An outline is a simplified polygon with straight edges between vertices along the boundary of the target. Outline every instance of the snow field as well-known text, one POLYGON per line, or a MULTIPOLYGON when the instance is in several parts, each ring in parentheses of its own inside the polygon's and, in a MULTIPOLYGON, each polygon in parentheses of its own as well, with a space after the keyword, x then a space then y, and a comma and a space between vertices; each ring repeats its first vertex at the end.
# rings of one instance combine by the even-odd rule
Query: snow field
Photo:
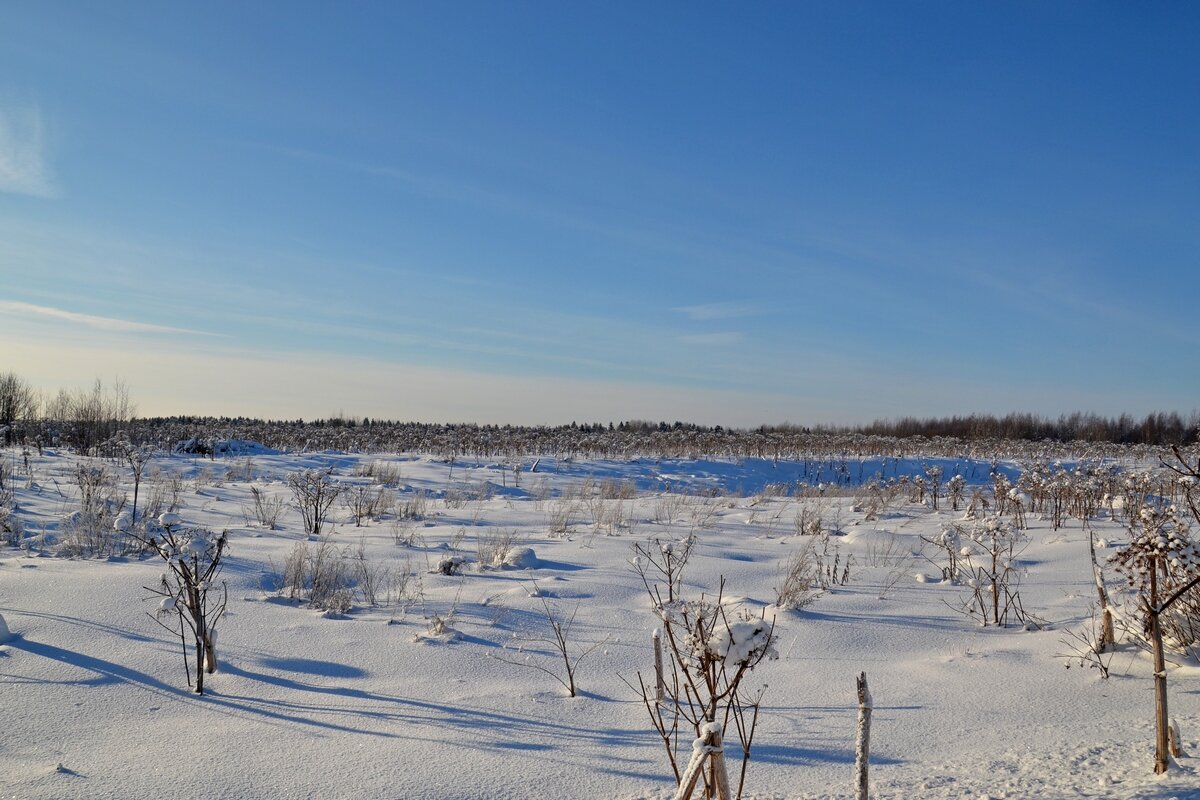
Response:
MULTIPOLYGON (((651 632, 660 624, 630 560, 633 542, 697 536, 684 576, 684 595, 712 594, 723 576, 727 595, 745 608, 775 616, 778 660, 762 663, 746 682, 768 685, 747 782, 749 795, 766 798, 850 797, 853 768, 856 674, 866 671, 875 700, 872 735, 872 797, 1200 797, 1193 759, 1185 757, 1163 778, 1152 776, 1152 693, 1148 658, 1127 641, 1113 658, 1110 680, 1057 659, 1064 629, 1080 627, 1094 598, 1085 532, 1074 518, 1058 531, 1030 514, 1022 591, 1025 607, 1050 624, 1042 630, 984 628, 952 608, 963 588, 943 583, 922 540, 963 515, 900 501, 878 520, 867 521, 844 491, 821 497, 702 497, 678 492, 795 482, 799 464, 550 462, 522 476, 520 489, 495 465, 434 460, 332 453, 209 460, 178 456, 156 459, 161 486, 179 476, 179 516, 187 524, 230 531, 228 616, 218 625, 220 668, 199 698, 186 689, 180 645, 146 615, 156 610, 145 589, 163 570, 154 559, 64 559, 50 555, 79 499, 69 477, 77 458, 52 452, 35 460, 32 476, 17 476, 15 496, 28 547, 0 549, 0 611, 14 637, 0 646, 0 796, 25 798, 194 796, 241 798, 669 797, 674 786, 664 752, 627 680, 652 672, 651 632), (376 567, 414 572, 406 601, 371 607, 358 596, 348 614, 327 616, 278 594, 281 567, 296 544, 306 538, 283 478, 297 469, 333 467, 341 484, 375 486, 367 466, 383 460, 398 470, 397 504, 426 492, 424 519, 403 521, 390 514, 357 528, 340 502, 333 505, 333 543, 363 550, 376 567), (827 552, 852 559, 849 579, 798 611, 773 609, 782 563, 811 537, 796 534, 794 520, 805 509, 833 529, 827 552), (551 651, 530 640, 546 630, 543 598, 562 614, 578 613, 572 635, 579 647, 604 642, 578 668, 579 696, 572 698, 547 674, 494 656, 559 668, 551 651), (532 553, 511 554, 512 565, 481 570, 476 561, 479 542, 506 533, 532 553), (250 523, 251 487, 288 502, 275 531, 250 523), (598 500, 579 488, 587 479, 627 481, 638 490, 631 498, 598 500), (435 568, 448 554, 466 559, 460 574, 443 574, 435 568), (431 635, 434 617, 447 621, 447 633, 431 635), (551 531, 566 513, 566 531, 551 531)), ((1188 754, 1200 751, 1200 668, 1184 663, 1170 670, 1170 701, 1188 754)), ((1113 550, 1128 538, 1121 525, 1102 519, 1091 524, 1113 550)))

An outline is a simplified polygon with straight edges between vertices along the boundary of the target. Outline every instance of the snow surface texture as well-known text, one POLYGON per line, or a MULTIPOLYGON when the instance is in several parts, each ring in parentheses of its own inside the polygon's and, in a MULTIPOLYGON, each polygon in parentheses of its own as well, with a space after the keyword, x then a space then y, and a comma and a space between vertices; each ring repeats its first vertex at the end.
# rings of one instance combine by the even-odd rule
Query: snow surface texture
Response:
MULTIPOLYGON (((771 616, 782 563, 808 540, 793 522, 802 511, 820 516, 843 563, 853 556, 848 585, 834 587, 802 610, 777 613, 777 659, 760 664, 747 683, 768 683, 746 793, 763 798, 852 797, 857 674, 865 669, 876 702, 871 736, 873 798, 1200 798, 1194 758, 1183 756, 1165 777, 1153 777, 1153 703, 1149 659, 1126 640, 1114 658, 1110 680, 1057 659, 1064 630, 1081 630, 1094 594, 1085 533, 1076 519, 1058 531, 1030 514, 1029 546, 1022 554, 1024 607, 1051 623, 1049 630, 986 629, 949 607, 963 594, 916 552, 959 514, 901 501, 869 523, 845 491, 814 497, 696 497, 662 493, 793 482, 813 465, 768 462, 544 463, 513 487, 511 474, 485 463, 447 463, 396 456, 381 459, 399 471, 395 509, 426 491, 424 513, 355 524, 346 507, 334 504, 332 542, 364 551, 370 562, 412 576, 404 600, 371 607, 357 591, 349 612, 324 614, 280 592, 282 565, 305 535, 283 479, 289 471, 333 466, 339 483, 371 487, 366 467, 382 458, 340 454, 271 455, 245 447, 254 460, 175 455, 154 460, 156 476, 141 486, 139 510, 178 476, 178 516, 184 525, 229 530, 229 613, 220 624, 219 667, 200 698, 185 687, 179 644, 149 617, 159 609, 145 597, 164 567, 153 558, 69 559, 49 556, 68 535, 79 492, 68 478, 78 459, 50 452, 13 481, 25 548, 0 548, 0 608, 13 634, 0 651, 0 795, 27 798, 476 798, 666 798, 674 791, 669 768, 640 701, 621 679, 653 674, 652 633, 660 624, 630 563, 633 542, 698 537, 682 583, 686 597, 712 596, 722 575, 738 608, 771 616), (548 635, 543 602, 574 620, 571 646, 607 641, 578 667, 579 696, 572 698, 547 674, 488 656, 505 652, 556 669, 555 655, 535 638, 548 635), (477 547, 504 532, 516 534, 503 569, 478 569, 477 547), (637 496, 597 501, 577 492, 586 478, 630 481, 637 496), (273 530, 253 522, 251 488, 289 503, 273 530), (457 575, 436 568, 449 555, 463 558, 457 575)), ((1170 704, 1189 756, 1200 752, 1200 668, 1177 662, 1169 671, 1170 704)), ((761 630, 743 622, 720 646, 733 653, 763 644, 761 630)), ((1115 548, 1128 540, 1122 525, 1093 519, 1097 535, 1115 548)), ((969 483, 986 484, 989 464, 963 463, 969 483)))

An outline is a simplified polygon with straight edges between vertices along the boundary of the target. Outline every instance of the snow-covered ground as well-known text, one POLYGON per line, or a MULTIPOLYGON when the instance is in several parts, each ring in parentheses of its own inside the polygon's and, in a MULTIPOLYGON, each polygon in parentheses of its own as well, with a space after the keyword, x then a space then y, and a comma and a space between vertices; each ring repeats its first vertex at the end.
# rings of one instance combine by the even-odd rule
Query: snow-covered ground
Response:
MULTIPOLYGON (((26 798, 474 798, 661 798, 675 790, 670 768, 640 699, 626 683, 652 671, 651 633, 659 623, 632 562, 634 543, 697 538, 683 581, 685 595, 713 594, 721 580, 742 607, 776 620, 778 659, 760 664, 748 680, 768 685, 747 779, 747 795, 768 798, 849 797, 853 786, 856 674, 865 670, 874 697, 871 796, 905 798, 1200 798, 1194 758, 1181 757, 1164 777, 1153 775, 1153 684, 1148 657, 1127 640, 1111 660, 1111 678, 1063 662, 1065 632, 1083 630, 1094 596, 1086 530, 1073 518, 1061 530, 1032 514, 1021 559, 1023 607, 1048 625, 986 629, 954 608, 966 589, 941 581, 927 542, 964 514, 910 502, 905 493, 870 521, 845 484, 921 465, 869 464, 840 479, 798 462, 551 462, 515 476, 496 464, 331 453, 206 459, 179 455, 154 459, 138 503, 175 502, 183 523, 231 532, 225 570, 230 607, 218 627, 220 668, 199 697, 187 689, 179 643, 150 617, 157 607, 148 590, 164 569, 157 557, 69 558, 51 556, 70 536, 66 520, 80 507, 74 456, 50 452, 31 461, 32 475, 7 451, 25 548, 0 547, 0 611, 13 635, 0 649, 0 796, 26 798), (355 526, 342 502, 334 504, 332 542, 394 576, 412 574, 399 601, 390 580, 373 608, 357 593, 348 614, 323 613, 279 594, 284 563, 305 534, 284 478, 297 469, 332 467, 339 484, 376 488, 379 461, 391 466, 396 501, 381 518, 355 526), (784 562, 814 540, 829 564, 850 565, 847 584, 833 586, 800 611, 773 608, 784 562), (548 648, 530 641, 548 629, 543 601, 564 618, 576 613, 571 649, 602 644, 578 666, 579 695, 571 699, 550 674, 512 661, 560 668, 548 648), (534 551, 521 567, 480 569, 478 545, 506 537, 534 551), (254 523, 251 488, 288 502, 275 531, 254 523), (796 518, 821 520, 828 537, 800 533, 796 518), (454 555, 466 560, 461 574, 441 574, 437 564, 454 555), (835 484, 795 496, 795 481, 835 484), (754 495, 772 484, 788 486, 789 496, 754 495), (399 520, 396 510, 418 511, 423 518, 399 520)), ((1200 752, 1200 668, 1179 662, 1169 672, 1170 703, 1188 755, 1200 752)), ((1109 555, 1128 537, 1122 526, 1103 517, 1091 523, 1109 555)), ((985 485, 991 464, 954 462, 945 471, 985 485)), ((129 472, 110 462, 126 493, 132 494, 129 472)))

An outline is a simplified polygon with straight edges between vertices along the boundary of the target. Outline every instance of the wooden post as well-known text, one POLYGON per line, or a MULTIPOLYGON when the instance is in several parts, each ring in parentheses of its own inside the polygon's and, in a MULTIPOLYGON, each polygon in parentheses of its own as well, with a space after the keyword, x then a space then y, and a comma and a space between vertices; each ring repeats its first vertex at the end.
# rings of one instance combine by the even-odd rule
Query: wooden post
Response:
MULTIPOLYGON (((195 642, 196 658, 196 682, 194 690, 196 694, 203 694, 203 688, 207 634, 199 592, 195 585, 194 578, 188 589, 188 607, 192 620, 192 625, 195 642)), ((195 562, 192 569, 195 570, 195 562)))
POLYGON ((681 778, 679 786, 673 800, 690 800, 708 757, 707 747, 711 744, 711 734, 706 734, 700 741, 699 746, 694 747, 692 755, 681 778))
POLYGON ((1150 618, 1150 635, 1153 651, 1156 729, 1155 750, 1155 774, 1161 774, 1168 770, 1168 710, 1165 661, 1160 618, 1161 609, 1157 605, 1157 575, 1158 565, 1156 559, 1151 562, 1150 585, 1150 602, 1148 611, 1150 618))
POLYGON ((1151 634, 1153 649, 1155 703, 1156 728, 1155 774, 1165 773, 1168 768, 1168 752, 1169 748, 1167 695, 1165 663, 1160 622, 1158 614, 1151 614, 1151 634))
POLYGON ((707 763, 712 769, 717 797, 721 800, 733 800, 723 754, 722 729, 718 723, 709 723, 704 726, 701 736, 693 746, 693 753, 684 772, 673 800, 690 800, 707 763))
POLYGON ((1108 597, 1101 568, 1099 564, 1095 549, 1095 540, 1094 533, 1089 527, 1089 543, 1095 584, 1101 609, 1102 619, 1102 631, 1098 644, 1100 652, 1104 652, 1116 644, 1112 613, 1109 606, 1108 597))
POLYGON ((711 735, 712 743, 710 753, 710 760, 717 790, 717 797, 721 800, 734 800, 731 792, 726 764, 723 751, 722 731, 717 726, 711 735))
POLYGON ((656 687, 656 702, 660 704, 664 701, 665 689, 663 670, 663 662, 660 629, 654 629, 652 636, 654 649, 655 663, 656 687))
POLYGON ((868 800, 868 779, 870 726, 873 702, 867 683, 865 671, 858 676, 856 683, 858 702, 858 723, 856 749, 856 800, 868 800))

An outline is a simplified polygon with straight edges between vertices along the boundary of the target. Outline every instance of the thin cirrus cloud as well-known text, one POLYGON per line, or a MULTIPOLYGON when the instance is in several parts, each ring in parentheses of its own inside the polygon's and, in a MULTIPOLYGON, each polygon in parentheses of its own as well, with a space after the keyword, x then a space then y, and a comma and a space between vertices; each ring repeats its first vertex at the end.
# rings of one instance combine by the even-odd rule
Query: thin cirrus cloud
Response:
POLYGON ((215 333, 196 330, 79 313, 57 308, 13 301, 0 301, 0 314, 26 317, 47 318, 81 325, 104 331, 120 333, 149 333, 190 335, 221 338, 227 338, 226 334, 215 333))
POLYGON ((679 313, 694 321, 705 321, 731 319, 752 316, 761 313, 756 307, 741 304, 719 302, 713 303, 685 306, 673 308, 674 312, 679 313))
POLYGON ((59 192, 46 161, 44 124, 41 113, 37 108, 0 110, 0 192, 12 193, 44 198, 58 197, 59 192))
POLYGON ((741 343, 745 337, 738 330, 729 332, 720 332, 686 335, 679 336, 678 340, 684 344, 708 346, 729 346, 741 343))

